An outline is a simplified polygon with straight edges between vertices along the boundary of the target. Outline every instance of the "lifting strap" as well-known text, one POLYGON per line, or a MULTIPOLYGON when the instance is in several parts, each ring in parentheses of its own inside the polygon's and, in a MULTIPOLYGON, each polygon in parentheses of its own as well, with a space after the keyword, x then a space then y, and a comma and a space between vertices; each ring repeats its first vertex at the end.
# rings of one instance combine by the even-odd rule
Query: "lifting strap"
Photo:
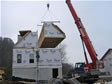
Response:
POLYGON ((50 3, 48 1, 46 5, 47 7, 47 9, 42 17, 40 21, 43 22, 47 22, 45 21, 50 22, 48 21, 53 22, 60 23, 60 21, 57 21, 57 17, 54 15, 50 9, 50 3), (47 20, 46 21, 46 19, 47 19, 47 20))

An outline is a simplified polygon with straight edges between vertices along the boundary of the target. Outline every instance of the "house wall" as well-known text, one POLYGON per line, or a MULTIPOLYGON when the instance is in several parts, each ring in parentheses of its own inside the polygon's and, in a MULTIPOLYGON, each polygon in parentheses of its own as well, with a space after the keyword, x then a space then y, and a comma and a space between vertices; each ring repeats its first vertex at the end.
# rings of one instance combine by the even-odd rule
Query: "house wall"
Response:
MULTIPOLYGON (((30 68, 13 68, 13 76, 15 76, 15 77, 21 77, 21 78, 34 79, 34 80, 37 80, 38 79, 38 80, 50 80, 51 78, 53 78, 53 72, 52 69, 53 69, 53 67, 52 68, 39 68, 38 72, 37 72, 37 68, 36 67, 34 68, 34 67, 31 68, 31 67, 30 68), (38 73, 38 74, 37 74, 38 73)), ((58 73, 59 75, 58 75, 60 78, 62 78, 62 68, 61 67, 60 68, 58 67, 58 73)), ((56 67, 54 67, 55 69, 56 67)))
MULTIPOLYGON (((13 76, 24 78, 32 79, 36 79, 37 77, 37 67, 36 54, 36 50, 38 49, 33 50, 35 49, 26 49, 28 48, 16 49, 17 48, 13 49, 13 76), (29 63, 29 56, 32 52, 34 55, 34 63, 29 63), (22 63, 17 63, 17 54, 22 54, 22 63)), ((54 68, 58 68, 58 73, 61 79, 62 77, 62 69, 61 56, 60 49, 56 49, 50 48, 49 49, 43 48, 44 49, 39 49, 39 52, 40 56, 38 65, 39 71, 38 80, 48 80, 53 77, 52 74, 52 69, 54 68)))
POLYGON ((51 66, 61 67, 62 66, 61 59, 61 54, 60 49, 52 48, 40 48, 40 51, 39 49, 40 52, 39 51, 40 56, 40 60, 39 58, 40 62, 39 60, 39 65, 45 67, 53 67, 51 66))
POLYGON ((103 71, 106 72, 110 72, 111 76, 112 74, 112 51, 109 51, 108 53, 103 60, 104 62, 104 67, 103 71))
POLYGON ((36 67, 36 54, 34 50, 33 49, 29 49, 23 48, 25 49, 13 49, 13 66, 14 68, 18 67, 16 68, 21 67, 25 67, 23 68, 30 67, 36 67), (17 54, 21 54, 22 56, 22 63, 17 63, 17 54), (29 63, 29 58, 30 54, 34 54, 34 63, 29 63))
POLYGON ((31 47, 36 48, 39 47, 37 45, 37 41, 38 37, 37 39, 38 35, 37 37, 37 32, 31 32, 28 34, 29 35, 25 37, 21 42, 16 45, 16 47, 20 47, 33 48, 31 47))
MULTIPOLYGON (((56 67, 51 67, 53 68, 40 68, 39 71, 38 80, 51 80, 49 79, 53 78, 53 69, 56 68, 56 67)), ((58 70, 58 75, 61 79, 62 77, 62 68, 60 67, 61 68, 58 67, 57 66, 58 70)))
POLYGON ((37 77, 36 76, 37 72, 35 71, 37 71, 36 68, 37 67, 26 67, 28 68, 20 67, 13 67, 13 76, 27 79, 32 79, 36 80, 37 77))

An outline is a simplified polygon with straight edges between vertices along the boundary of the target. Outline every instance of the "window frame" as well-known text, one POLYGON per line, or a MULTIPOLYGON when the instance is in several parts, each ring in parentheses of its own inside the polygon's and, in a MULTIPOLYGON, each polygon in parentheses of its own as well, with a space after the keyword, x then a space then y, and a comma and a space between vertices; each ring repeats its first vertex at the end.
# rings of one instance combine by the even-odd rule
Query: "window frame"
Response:
POLYGON ((17 54, 17 63, 22 63, 22 54, 17 54), (20 56, 20 57, 19 58, 19 56, 20 56))
POLYGON ((30 53, 29 56, 29 63, 31 64, 35 63, 34 57, 34 53, 30 53))

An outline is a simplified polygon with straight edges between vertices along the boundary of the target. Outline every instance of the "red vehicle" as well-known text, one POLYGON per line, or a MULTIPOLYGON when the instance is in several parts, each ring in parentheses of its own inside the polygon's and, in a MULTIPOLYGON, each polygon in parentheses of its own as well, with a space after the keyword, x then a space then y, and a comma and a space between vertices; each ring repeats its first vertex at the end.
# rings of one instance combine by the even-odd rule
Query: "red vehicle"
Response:
MULTIPOLYGON (((85 29, 81 21, 81 20, 77 15, 70 1, 71 0, 66 0, 66 2, 73 17, 76 25, 80 33, 80 36, 82 41, 84 53, 85 57, 86 63, 83 68, 85 71, 85 72, 89 71, 88 72, 92 71, 92 73, 93 73, 95 74, 93 74, 90 73, 91 78, 93 75, 97 76, 98 73, 95 73, 94 72, 98 72, 96 71, 100 68, 103 68, 103 63, 97 59, 97 55, 93 46, 85 29), (85 47, 86 47, 92 61, 92 63, 89 63, 88 60, 85 49, 85 47)), ((75 63, 78 64, 80 63, 75 63)), ((81 66, 81 63, 80 64, 81 66)))

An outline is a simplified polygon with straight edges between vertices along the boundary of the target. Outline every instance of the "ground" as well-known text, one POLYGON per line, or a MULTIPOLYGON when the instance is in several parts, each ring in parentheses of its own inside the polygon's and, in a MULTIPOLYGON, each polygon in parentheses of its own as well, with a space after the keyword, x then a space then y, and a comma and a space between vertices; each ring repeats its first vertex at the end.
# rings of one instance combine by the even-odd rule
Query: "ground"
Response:
POLYGON ((6 81, 0 81, 0 84, 25 84, 23 83, 18 82, 6 81))

